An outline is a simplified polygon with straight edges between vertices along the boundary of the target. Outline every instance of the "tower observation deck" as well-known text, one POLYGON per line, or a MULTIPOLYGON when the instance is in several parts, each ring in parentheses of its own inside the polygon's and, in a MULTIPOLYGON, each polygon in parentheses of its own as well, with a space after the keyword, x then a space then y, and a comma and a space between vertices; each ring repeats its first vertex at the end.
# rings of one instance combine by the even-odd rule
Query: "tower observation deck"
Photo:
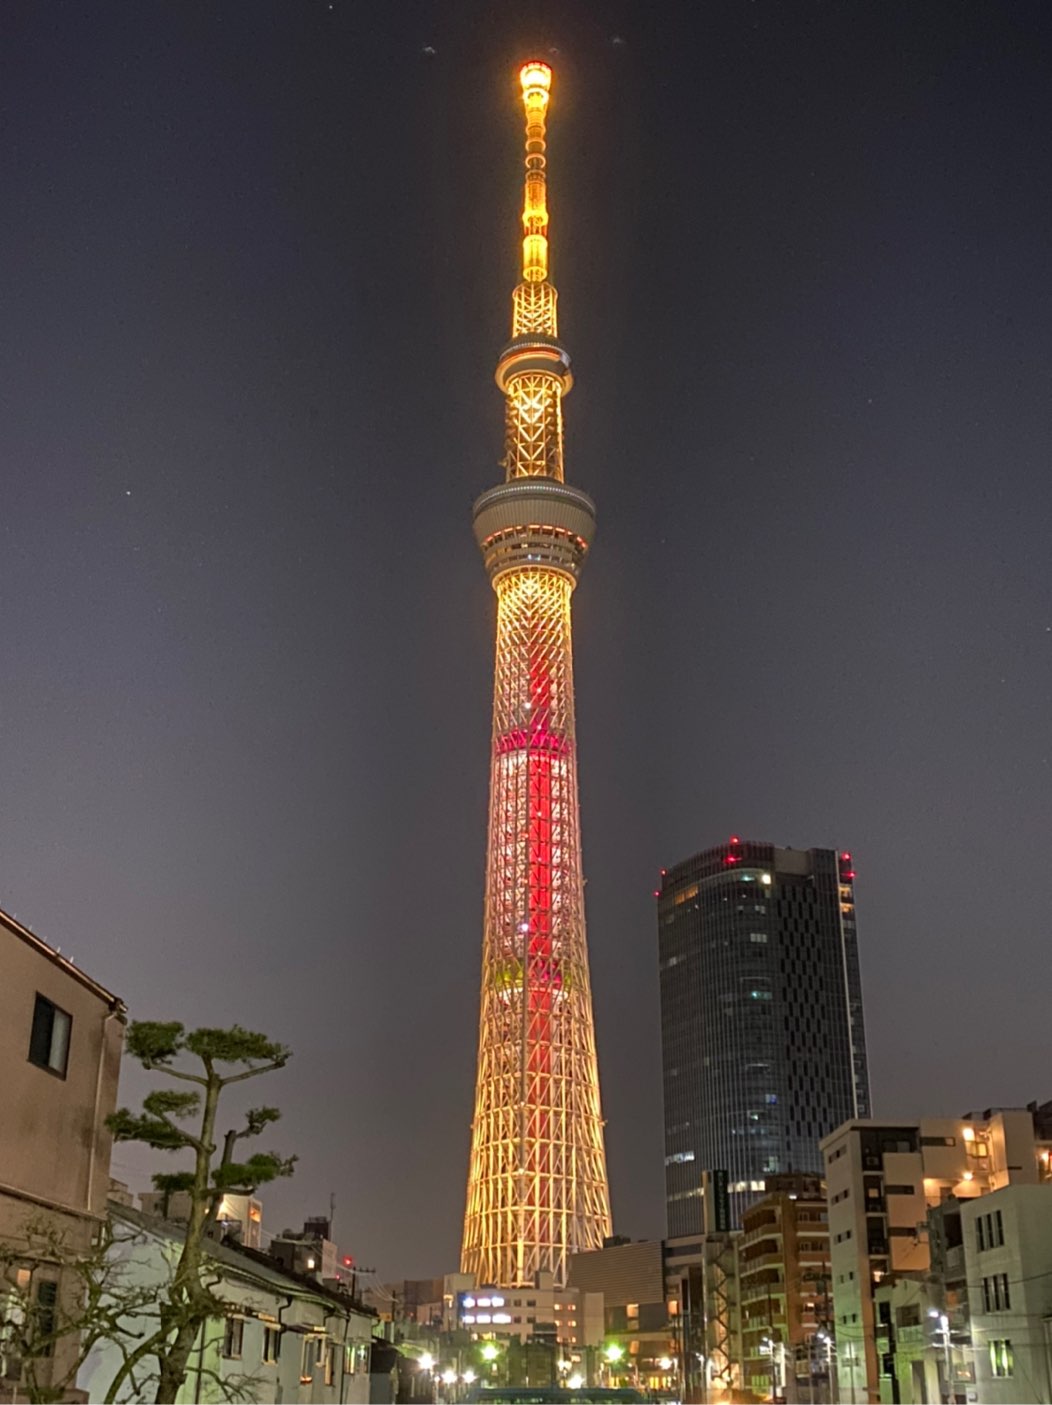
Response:
POLYGON ((521 282, 513 292, 512 337, 499 355, 495 379, 505 398, 505 480, 475 501, 473 529, 498 600, 478 1065, 461 1267, 483 1285, 531 1285, 539 1271, 553 1272, 557 1286, 565 1284, 570 1254, 600 1247, 611 1226, 585 930, 572 667, 571 597, 594 534, 595 507, 588 495, 564 482, 562 404, 573 383, 569 358, 558 337, 557 293, 549 278, 545 127, 552 77, 549 66, 531 61, 520 72, 526 128, 521 282))

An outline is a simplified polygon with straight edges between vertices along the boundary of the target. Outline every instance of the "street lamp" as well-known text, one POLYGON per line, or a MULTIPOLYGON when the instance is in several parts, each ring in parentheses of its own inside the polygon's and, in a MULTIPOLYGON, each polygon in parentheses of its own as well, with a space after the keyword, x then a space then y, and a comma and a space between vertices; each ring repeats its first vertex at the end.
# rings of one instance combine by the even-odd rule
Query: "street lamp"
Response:
POLYGON ((568 1388, 572 1390, 580 1390, 584 1383, 584 1379, 580 1372, 575 1372, 568 1377, 567 1384, 568 1388))
POLYGON ((942 1395, 947 1402, 953 1399, 952 1371, 952 1350, 948 1315, 932 1307, 927 1315, 937 1322, 936 1336, 941 1339, 944 1358, 944 1377, 942 1395))
POLYGON ((763 1337, 760 1342, 760 1348, 761 1352, 770 1356, 772 1360, 772 1375, 773 1379, 772 1400, 784 1399, 785 1381, 785 1344, 780 1340, 775 1340, 769 1337, 763 1337))
POLYGON ((831 1335, 823 1331, 818 1331, 814 1338, 821 1344, 824 1358, 826 1389, 826 1399, 832 1402, 833 1378, 833 1341, 831 1335))

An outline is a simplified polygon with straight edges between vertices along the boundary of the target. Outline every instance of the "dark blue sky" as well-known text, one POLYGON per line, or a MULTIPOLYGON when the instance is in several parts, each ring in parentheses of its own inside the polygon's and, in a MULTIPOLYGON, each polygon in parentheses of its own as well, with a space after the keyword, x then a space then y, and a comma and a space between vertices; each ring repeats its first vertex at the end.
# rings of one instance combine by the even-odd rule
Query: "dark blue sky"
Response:
MULTIPOLYGON (((0 9, 0 461, 3 465, 0 902, 126 999, 134 1016, 254 1025, 295 1046, 295 1061, 267 1090, 286 1110, 276 1143, 302 1156, 297 1177, 266 1198, 271 1230, 325 1209, 334 1191, 342 1246, 389 1277, 454 1268, 459 1244, 476 1034, 494 602, 469 532, 472 498, 499 478, 502 412, 491 369, 506 334, 516 265, 520 123, 514 72, 522 58, 557 49, 550 133, 553 272, 578 383, 567 406, 567 476, 598 499, 601 532, 576 599, 578 726, 593 979, 616 1228, 635 1236, 662 1231, 654 873, 733 832, 792 846, 843 845, 857 855, 859 923, 876 1114, 948 1113, 1048 1096, 1046 850, 1052 825, 1050 488, 1049 21, 1046 4, 722 0, 664 5, 539 3, 530 20, 509 5, 348 0, 185 0, 169 5, 8 0, 0 9)), ((134 1180, 138 1161, 125 1147, 114 1170, 134 1180)))

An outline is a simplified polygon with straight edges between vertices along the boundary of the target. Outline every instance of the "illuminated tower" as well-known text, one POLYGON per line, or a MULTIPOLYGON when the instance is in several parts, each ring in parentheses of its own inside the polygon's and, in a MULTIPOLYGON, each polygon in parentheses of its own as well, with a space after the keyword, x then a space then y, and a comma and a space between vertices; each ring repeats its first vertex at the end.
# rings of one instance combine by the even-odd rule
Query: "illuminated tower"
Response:
POLYGON ((483 494, 474 504, 474 529, 498 602, 478 1068, 461 1267, 481 1284, 530 1285, 538 1271, 549 1271, 564 1285, 570 1254, 599 1247, 611 1228, 585 931, 572 676, 571 595, 593 536, 596 510, 588 495, 563 483, 562 401, 572 385, 569 357, 557 338, 556 291, 548 279, 545 125, 552 71, 532 61, 520 73, 526 120, 523 277, 513 294, 512 338, 500 355, 495 378, 506 399, 505 482, 483 494))

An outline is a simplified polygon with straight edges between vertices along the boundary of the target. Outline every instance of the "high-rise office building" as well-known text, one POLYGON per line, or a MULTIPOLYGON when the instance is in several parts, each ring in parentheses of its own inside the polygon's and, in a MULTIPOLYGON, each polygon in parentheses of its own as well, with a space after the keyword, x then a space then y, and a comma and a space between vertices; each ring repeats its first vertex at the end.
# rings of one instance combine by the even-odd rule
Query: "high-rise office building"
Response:
POLYGON ((735 838, 664 871, 657 896, 663 1071, 667 1219, 670 1237, 702 1230, 702 1172, 712 1172, 721 1194, 725 1176, 731 1227, 738 1225, 742 1209, 763 1191, 767 1176, 788 1172, 823 1173, 819 1141, 845 1120, 869 1116, 869 1091, 855 922, 854 871, 850 854, 824 849, 796 850, 735 838))
POLYGON ((532 62, 520 71, 526 130, 521 283, 513 290, 512 337, 499 356, 496 379, 505 397, 505 480, 474 503, 474 531, 498 601, 480 1023, 476 1092, 461 1267, 481 1285, 530 1286, 546 1273, 562 1288, 571 1254, 600 1246, 611 1227, 585 931, 572 668, 571 597, 594 531, 594 506, 587 495, 563 482, 562 401, 572 385, 569 357, 558 338, 555 289, 550 280, 546 172, 546 119, 552 74, 547 64, 532 62))

